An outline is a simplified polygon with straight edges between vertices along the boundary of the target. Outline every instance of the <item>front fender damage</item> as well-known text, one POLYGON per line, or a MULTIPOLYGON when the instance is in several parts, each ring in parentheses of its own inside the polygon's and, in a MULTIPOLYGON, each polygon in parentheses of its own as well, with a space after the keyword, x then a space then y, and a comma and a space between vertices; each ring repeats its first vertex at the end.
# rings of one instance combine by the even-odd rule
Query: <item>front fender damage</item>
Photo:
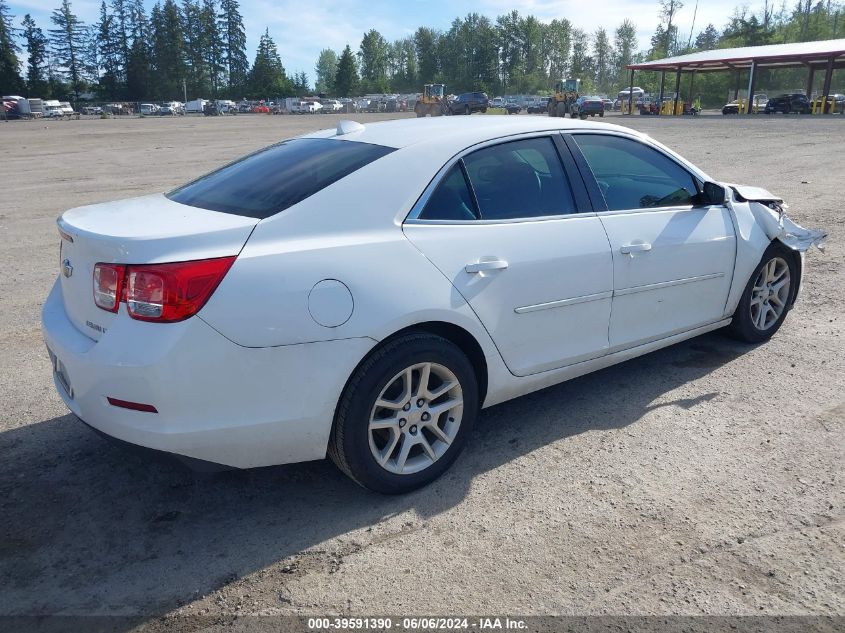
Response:
POLYGON ((827 232, 821 229, 807 229, 793 222, 786 214, 787 206, 782 199, 762 188, 730 184, 726 184, 732 193, 728 197, 728 205, 735 217, 739 228, 744 237, 748 237, 746 231, 750 232, 753 228, 750 224, 756 224, 766 235, 771 240, 777 239, 789 248, 804 253, 814 245, 820 250, 824 250, 827 232))

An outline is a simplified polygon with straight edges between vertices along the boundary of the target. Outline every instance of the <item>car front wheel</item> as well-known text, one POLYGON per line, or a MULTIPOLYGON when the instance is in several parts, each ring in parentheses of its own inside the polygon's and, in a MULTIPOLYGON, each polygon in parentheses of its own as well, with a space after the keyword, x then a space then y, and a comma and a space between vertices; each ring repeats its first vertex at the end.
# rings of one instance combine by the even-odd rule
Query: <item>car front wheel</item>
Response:
POLYGON ((742 297, 734 314, 730 329, 735 338, 751 343, 757 343, 765 341, 772 337, 781 326, 792 304, 799 281, 799 271, 792 251, 778 242, 773 242, 767 249, 745 288, 742 297))
POLYGON ((380 493, 394 494, 407 492, 428 484, 448 469, 461 451, 478 413, 479 397, 475 373, 471 363, 458 347, 441 337, 423 331, 399 337, 385 344, 362 363, 350 379, 338 405, 328 449, 329 455, 338 467, 360 485, 380 493))

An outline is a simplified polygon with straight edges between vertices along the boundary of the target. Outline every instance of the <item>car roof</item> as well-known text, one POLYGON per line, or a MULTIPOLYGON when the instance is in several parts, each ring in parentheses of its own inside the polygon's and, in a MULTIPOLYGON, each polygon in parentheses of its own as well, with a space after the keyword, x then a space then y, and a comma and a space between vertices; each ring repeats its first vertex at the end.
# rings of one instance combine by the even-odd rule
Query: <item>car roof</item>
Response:
POLYGON ((643 136, 630 128, 610 124, 552 117, 509 117, 505 115, 478 115, 471 117, 457 117, 407 118, 366 124, 361 129, 339 136, 336 129, 321 130, 304 136, 304 138, 329 138, 375 144, 400 149, 415 146, 425 146, 427 150, 433 146, 441 148, 444 155, 450 156, 467 147, 493 139, 534 132, 593 129, 600 130, 614 130, 635 136, 643 136))

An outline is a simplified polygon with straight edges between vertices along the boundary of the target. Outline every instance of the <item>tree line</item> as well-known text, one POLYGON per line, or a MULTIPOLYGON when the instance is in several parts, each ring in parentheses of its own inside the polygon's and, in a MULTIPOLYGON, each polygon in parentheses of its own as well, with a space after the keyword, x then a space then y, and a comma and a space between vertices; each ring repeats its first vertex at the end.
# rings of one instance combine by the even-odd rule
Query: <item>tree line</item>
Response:
MULTIPOLYGON (((582 79, 582 91, 612 94, 627 84, 625 64, 717 48, 838 38, 845 33, 844 4, 823 0, 797 0, 792 8, 765 0, 761 13, 738 7, 721 30, 711 24, 680 33, 677 16, 685 8, 682 0, 660 0, 660 17, 647 50, 639 50, 636 25, 628 18, 611 31, 603 27, 589 33, 562 17, 547 23, 515 10, 492 19, 474 12, 454 20, 446 31, 421 26, 410 36, 391 41, 374 29, 365 33, 356 51, 349 44, 339 53, 331 49, 322 49, 316 62, 313 91, 337 97, 367 93, 418 92, 425 83, 445 83, 449 92, 482 90, 490 94, 548 93, 557 81, 569 77, 582 79)), ((143 0, 102 0, 97 23, 87 25, 73 12, 70 0, 64 0, 52 13, 46 33, 27 13, 16 26, 5 0, 0 0, 0 93, 78 99, 85 92, 104 100, 165 100, 189 97, 259 98, 303 95, 313 90, 306 73, 286 73, 278 47, 267 29, 261 36, 251 65, 248 59, 245 30, 238 0, 159 0, 147 15, 143 0), (26 68, 21 70, 20 53, 26 52, 26 68)), ((700 89, 724 93, 735 78, 715 74, 701 80, 700 89)), ((646 76, 640 84, 653 89, 658 79, 646 76)))

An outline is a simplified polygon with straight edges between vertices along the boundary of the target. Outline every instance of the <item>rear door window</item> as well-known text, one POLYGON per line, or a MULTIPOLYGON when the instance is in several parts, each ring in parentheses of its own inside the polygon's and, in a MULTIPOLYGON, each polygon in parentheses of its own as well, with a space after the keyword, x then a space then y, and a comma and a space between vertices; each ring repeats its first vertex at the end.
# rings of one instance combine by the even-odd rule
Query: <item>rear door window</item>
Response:
POLYGON ((518 219, 551 216, 575 213, 576 209, 570 185, 552 140, 548 136, 508 142, 481 149, 465 157, 464 162, 468 176, 477 200, 481 219, 487 220, 518 219))
POLYGON ((292 206, 370 163, 392 152, 395 148, 358 142, 332 139, 291 139, 266 148, 208 174, 167 194, 169 199, 185 205, 249 217, 264 219, 292 206))

